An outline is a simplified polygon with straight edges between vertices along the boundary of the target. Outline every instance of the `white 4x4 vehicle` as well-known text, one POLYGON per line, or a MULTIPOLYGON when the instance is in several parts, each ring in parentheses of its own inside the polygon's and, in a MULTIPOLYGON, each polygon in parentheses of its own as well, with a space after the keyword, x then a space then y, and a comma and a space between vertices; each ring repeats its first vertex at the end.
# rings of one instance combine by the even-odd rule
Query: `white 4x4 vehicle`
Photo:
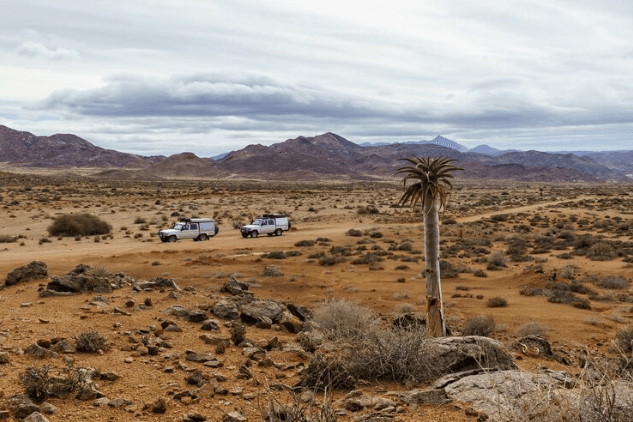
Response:
POLYGON ((286 216, 278 214, 263 214, 263 216, 254 219, 251 224, 241 227, 241 235, 245 238, 249 236, 253 237, 257 237, 261 234, 266 234, 269 236, 275 235, 280 236, 286 231, 290 230, 291 225, 286 216))
POLYGON ((176 242, 177 240, 188 239, 192 239, 195 241, 205 241, 217 234, 220 230, 213 219, 194 218, 196 219, 187 219, 175 223, 171 229, 162 230, 159 232, 159 236, 162 242, 176 242))

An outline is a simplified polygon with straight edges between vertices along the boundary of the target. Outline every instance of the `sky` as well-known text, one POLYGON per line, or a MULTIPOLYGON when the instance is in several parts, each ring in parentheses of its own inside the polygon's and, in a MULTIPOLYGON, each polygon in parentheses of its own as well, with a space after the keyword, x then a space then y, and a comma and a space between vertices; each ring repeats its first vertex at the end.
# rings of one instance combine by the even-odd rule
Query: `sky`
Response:
POLYGON ((286 139, 332 132, 356 143, 430 140, 439 134, 471 148, 483 143, 500 149, 555 151, 564 150, 633 150, 633 3, 629 0, 480 0, 476 2, 443 0, 389 1, 325 0, 300 2, 289 0, 106 0, 4 1, 0 22, 0 125, 40 135, 71 132, 100 147, 144 155, 169 155, 186 151, 205 157, 242 148, 250 144, 269 145, 286 139))

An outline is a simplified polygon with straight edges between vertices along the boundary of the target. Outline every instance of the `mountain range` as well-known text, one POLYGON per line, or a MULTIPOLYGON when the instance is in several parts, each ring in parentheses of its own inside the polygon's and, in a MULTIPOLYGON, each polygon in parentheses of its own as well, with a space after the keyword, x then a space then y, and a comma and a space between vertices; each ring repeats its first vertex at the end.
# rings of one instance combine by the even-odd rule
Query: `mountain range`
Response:
POLYGON ((408 164, 401 159, 415 156, 450 157, 465 171, 457 173, 459 177, 475 179, 510 179, 520 181, 574 181, 597 182, 611 181, 628 182, 632 180, 627 175, 633 172, 633 151, 613 153, 607 152, 581 154, 567 153, 563 154, 534 151, 500 151, 485 145, 470 150, 459 144, 442 137, 427 141, 373 145, 359 145, 331 132, 312 137, 301 136, 268 146, 257 144, 213 158, 199 157, 188 151, 168 157, 158 156, 147 157, 100 148, 74 135, 36 136, 28 132, 17 131, 0 125, 0 162, 33 167, 90 167, 103 168, 96 176, 113 178, 160 179, 197 178, 204 179, 227 178, 249 178, 287 180, 309 180, 328 179, 347 180, 391 178, 399 167, 408 164))

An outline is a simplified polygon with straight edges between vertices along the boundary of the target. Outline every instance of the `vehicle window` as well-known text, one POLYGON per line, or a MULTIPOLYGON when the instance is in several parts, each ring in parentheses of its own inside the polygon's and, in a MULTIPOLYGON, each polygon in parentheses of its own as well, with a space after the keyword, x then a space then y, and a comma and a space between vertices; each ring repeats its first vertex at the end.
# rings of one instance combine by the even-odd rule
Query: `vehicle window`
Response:
POLYGON ((189 225, 184 225, 182 229, 183 230, 189 230, 189 225))
POLYGON ((269 220, 269 225, 275 225, 275 221, 272 219, 269 220))
POLYGON ((262 225, 266 225, 269 223, 265 220, 263 220, 262 223, 262 225))
POLYGON ((197 223, 195 224, 191 224, 190 229, 193 230, 198 230, 198 225, 197 223))

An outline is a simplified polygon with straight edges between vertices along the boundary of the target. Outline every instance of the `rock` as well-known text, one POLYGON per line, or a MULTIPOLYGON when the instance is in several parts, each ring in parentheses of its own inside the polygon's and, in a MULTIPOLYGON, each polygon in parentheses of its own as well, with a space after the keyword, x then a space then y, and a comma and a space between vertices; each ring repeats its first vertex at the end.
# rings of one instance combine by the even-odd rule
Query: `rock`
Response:
POLYGON ((207 418, 201 414, 196 412, 197 413, 190 413, 184 416, 183 418, 183 422, 203 422, 207 420, 207 418))
POLYGON ((48 349, 51 347, 52 343, 50 340, 46 339, 38 339, 36 342, 38 346, 48 349))
POLYGON ((222 422, 246 422, 247 418, 240 413, 236 411, 232 411, 225 414, 222 419, 222 422))
POLYGON ((131 316, 131 313, 128 312, 122 308, 118 307, 114 307, 113 312, 114 314, 126 316, 131 316))
POLYGON ((187 309, 182 306, 178 305, 174 305, 164 310, 164 313, 174 316, 183 317, 187 316, 189 312, 187 309))
POLYGON ((8 286, 14 285, 20 283, 38 279, 44 279, 48 277, 47 266, 44 262, 38 261, 33 261, 27 265, 13 270, 7 275, 5 284, 8 286))
POLYGON ((54 352, 42 347, 35 343, 33 343, 24 350, 24 353, 30 355, 34 356, 40 359, 54 357, 58 354, 54 352))
POLYGON ((201 362, 201 363, 214 360, 215 358, 213 355, 201 353, 197 353, 188 350, 186 353, 185 359, 188 361, 197 362, 201 362))
POLYGON ((52 350, 56 351, 57 352, 65 354, 69 354, 76 353, 76 349, 75 345, 71 342, 65 339, 60 339, 58 340, 53 342, 52 350))
POLYGON ((523 420, 527 408, 543 405, 543 409, 549 405, 548 400, 542 400, 545 391, 551 391, 565 386, 560 381, 560 373, 555 377, 545 374, 535 374, 523 372, 516 370, 507 370, 474 375, 464 377, 445 387, 446 394, 451 399, 471 404, 474 408, 478 409, 494 420, 508 418, 516 420, 523 420))
POLYGON ((235 296, 246 294, 250 286, 246 283, 237 281, 234 277, 230 277, 224 284, 219 292, 228 293, 235 296))
POLYGON ((104 274, 99 271, 95 271, 92 267, 80 264, 67 274, 61 277, 52 277, 47 286, 47 291, 65 293, 79 293, 88 291, 100 293, 109 293, 113 291, 113 286, 118 288, 121 280, 120 275, 110 274, 104 274))
POLYGON ((259 321, 262 321, 264 317, 276 322, 278 321, 285 309, 283 305, 275 301, 269 300, 256 300, 242 307, 241 314, 240 316, 243 321, 250 324, 255 324, 259 321))
POLYGON ((117 399, 111 400, 108 402, 108 406, 111 407, 118 409, 124 406, 129 406, 134 404, 135 403, 131 401, 126 399, 118 398, 117 399))
POLYGON ((30 402, 24 402, 20 404, 15 408, 14 413, 14 417, 18 419, 24 419, 34 412, 40 412, 41 408, 37 405, 29 401, 30 402))
POLYGON ((43 416, 43 415, 36 411, 36 412, 31 413, 28 417, 25 418, 23 422, 49 422, 49 420, 43 416))
POLYGON ((213 314, 220 318, 228 320, 236 320, 240 318, 240 314, 238 313, 237 306, 232 302, 225 300, 219 300, 214 306, 212 310, 213 314))
POLYGON ((6 352, 0 352, 0 364, 6 364, 10 363, 10 361, 9 354, 6 352))
POLYGON ((153 413, 157 413, 162 414, 166 412, 167 408, 167 404, 165 399, 161 397, 160 396, 152 405, 151 410, 153 413))
POLYGON ((200 387, 206 383, 208 382, 208 376, 204 375, 201 370, 196 370, 190 374, 186 377, 185 378, 188 384, 196 385, 196 386, 200 387))
POLYGON ((207 318, 207 312, 201 309, 195 309, 188 311, 188 312, 186 316, 187 321, 196 323, 197 322, 201 322, 206 320, 207 318))
POLYGON ((41 408, 42 413, 49 415, 53 415, 57 413, 58 410, 57 407, 50 403, 46 402, 42 403, 41 408))
POLYGON ((215 320, 211 319, 208 319, 204 320, 201 326, 201 329, 207 331, 214 331, 219 330, 219 323, 215 320))
POLYGON ((399 394, 401 400, 408 405, 414 404, 417 405, 441 405, 452 401, 443 389, 428 388, 424 389, 410 390, 399 394))
POLYGON ((119 379, 120 377, 121 376, 117 373, 113 371, 108 371, 106 372, 102 372, 100 375, 100 379, 110 381, 115 381, 119 379))
POLYGON ((101 397, 103 398, 99 398, 93 401, 93 406, 98 407, 100 407, 108 405, 109 401, 109 399, 105 397, 101 397))
POLYGON ((313 314, 311 310, 307 307, 293 304, 287 304, 286 306, 289 312, 293 315, 297 317, 302 322, 313 319, 313 314))
POLYGON ((517 368, 512 356, 503 344, 491 338, 476 336, 468 336, 464 337, 452 337, 432 338, 427 344, 428 348, 424 353, 428 355, 427 360, 433 362, 434 376, 438 377, 444 375, 473 369, 478 370, 482 368, 490 370, 511 370, 517 368))
POLYGON ((299 333, 302 328, 302 323, 300 319, 288 311, 284 311, 279 319, 279 323, 287 329, 291 333, 299 333))

